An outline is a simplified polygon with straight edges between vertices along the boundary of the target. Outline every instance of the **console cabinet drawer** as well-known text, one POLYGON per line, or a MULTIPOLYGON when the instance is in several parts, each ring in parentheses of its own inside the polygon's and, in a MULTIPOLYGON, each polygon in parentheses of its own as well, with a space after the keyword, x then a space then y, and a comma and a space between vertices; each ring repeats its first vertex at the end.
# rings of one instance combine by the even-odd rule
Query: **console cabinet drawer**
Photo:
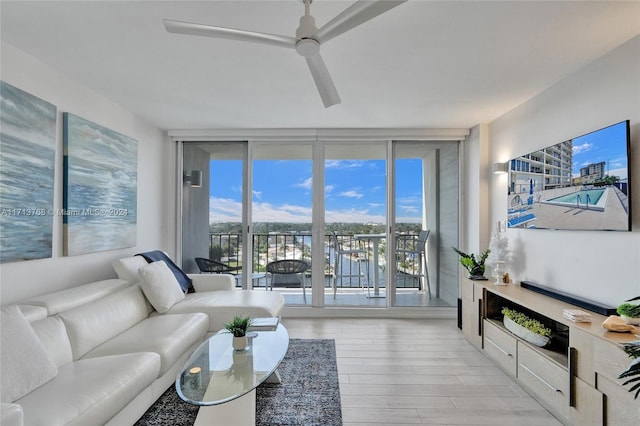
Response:
POLYGON ((473 283, 467 284, 461 286, 462 311, 462 329, 463 333, 469 342, 471 342, 477 349, 482 349, 482 317, 481 313, 482 293, 482 288, 476 287, 473 283))
POLYGON ((594 353, 594 345, 595 339, 584 332, 576 328, 573 328, 570 333, 570 347, 575 349, 574 355, 576 358, 574 361, 576 378, 577 377, 593 387, 595 387, 594 353))
POLYGON ((463 283, 460 287, 460 293, 461 297, 463 300, 472 301, 474 300, 474 287, 475 287, 473 283, 463 283))
POLYGON ((617 376, 627 369, 632 360, 622 349, 616 345, 606 344, 595 345, 594 352, 594 371, 600 376, 604 375, 605 376, 614 382, 618 381, 617 376))
POLYGON ((484 351, 493 361, 507 373, 514 377, 516 376, 516 338, 508 332, 501 329, 490 321, 485 319, 484 324, 484 351))
MULTIPOLYGON (((578 378, 574 377, 574 406, 570 408, 571 425, 588 426, 601 426, 605 424, 604 415, 604 411, 605 395, 590 385, 578 378)), ((615 425, 618 423, 609 423, 615 425)))
POLYGON ((637 426, 640 422, 640 401, 634 399, 634 393, 628 392, 627 388, 621 386, 622 380, 610 380, 605 376, 598 374, 597 378, 598 390, 606 395, 605 425, 610 426, 637 426))
POLYGON ((558 415, 565 419, 569 418, 569 374, 567 370, 535 351, 527 345, 519 341, 517 346, 518 354, 518 364, 517 371, 518 377, 523 386, 532 392, 543 401, 548 408, 558 415))

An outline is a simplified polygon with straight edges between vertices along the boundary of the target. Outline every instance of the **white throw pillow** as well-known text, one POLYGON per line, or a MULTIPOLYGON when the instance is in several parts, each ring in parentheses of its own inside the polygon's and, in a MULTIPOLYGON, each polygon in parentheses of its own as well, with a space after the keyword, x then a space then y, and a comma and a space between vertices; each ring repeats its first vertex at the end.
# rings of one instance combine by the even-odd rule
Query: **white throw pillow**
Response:
POLYGON ((20 310, 16 305, 2 306, 0 317, 0 352, 1 393, 0 397, 3 402, 13 402, 27 394, 55 377, 58 370, 53 358, 49 354, 20 310))
POLYGON ((165 313, 176 303, 184 299, 185 296, 179 284, 174 275, 164 261, 151 262, 138 270, 141 278, 140 284, 145 295, 153 307, 160 313, 165 313))
POLYGON ((124 258, 118 259, 112 262, 112 265, 115 271, 118 276, 118 278, 134 283, 138 282, 140 279, 138 272, 140 268, 145 266, 149 263, 141 256, 136 255, 124 258))

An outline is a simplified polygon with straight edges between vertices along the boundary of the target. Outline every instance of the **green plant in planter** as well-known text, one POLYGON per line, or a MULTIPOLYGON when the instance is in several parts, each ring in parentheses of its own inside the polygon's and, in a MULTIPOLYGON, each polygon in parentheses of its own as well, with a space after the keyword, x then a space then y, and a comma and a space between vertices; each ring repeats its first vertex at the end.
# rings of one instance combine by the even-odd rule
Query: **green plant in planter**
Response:
POLYGON ((472 253, 470 254, 465 253, 454 247, 451 248, 460 256, 459 261, 464 268, 469 272, 470 276, 469 278, 474 279, 484 278, 485 268, 485 262, 491 250, 487 249, 480 253, 479 259, 476 259, 475 254, 472 253))
POLYGON ((632 318, 640 318, 640 305, 638 305, 630 303, 623 303, 617 307, 617 312, 619 315, 623 315, 632 318))
POLYGON ((246 335, 248 329, 251 325, 252 321, 250 317, 240 316, 236 316, 228 323, 223 327, 235 337, 242 337, 246 335))
POLYGON ((514 310, 504 307, 501 312, 502 314, 516 323, 524 327, 534 333, 544 337, 551 337, 553 331, 542 324, 542 323, 536 320, 531 318, 524 314, 514 310))
POLYGON ((623 343, 623 349, 630 357, 634 359, 628 368, 618 376, 619 379, 628 379, 623 384, 623 386, 634 384, 629 388, 629 392, 635 392, 634 399, 637 399, 640 394, 640 341, 633 341, 631 342, 623 343))

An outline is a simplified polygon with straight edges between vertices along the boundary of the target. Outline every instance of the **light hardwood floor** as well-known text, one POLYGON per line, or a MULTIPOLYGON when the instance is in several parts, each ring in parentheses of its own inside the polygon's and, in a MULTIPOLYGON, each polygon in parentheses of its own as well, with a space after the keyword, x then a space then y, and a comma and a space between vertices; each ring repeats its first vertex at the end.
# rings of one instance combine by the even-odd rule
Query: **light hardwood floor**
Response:
POLYGON ((558 421, 481 353, 464 339, 454 320, 428 319, 315 319, 283 318, 282 322, 288 330, 291 338, 335 339, 344 426, 425 424, 430 425, 530 425, 534 426, 561 425, 558 421))

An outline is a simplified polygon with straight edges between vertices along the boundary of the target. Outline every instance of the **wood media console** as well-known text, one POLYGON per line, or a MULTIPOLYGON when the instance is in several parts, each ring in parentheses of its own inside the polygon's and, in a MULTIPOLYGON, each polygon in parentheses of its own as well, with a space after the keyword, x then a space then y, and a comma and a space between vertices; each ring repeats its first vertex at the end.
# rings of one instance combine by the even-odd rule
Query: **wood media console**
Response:
POLYGON ((640 327, 636 327, 636 333, 618 333, 605 331, 600 325, 608 317, 591 311, 592 323, 576 323, 563 316, 563 309, 586 309, 581 305, 569 303, 546 294, 511 284, 503 286, 493 284, 493 280, 485 281, 462 280, 460 290, 462 305, 462 329, 466 339, 483 352, 564 424, 580 426, 587 425, 634 426, 640 425, 640 400, 635 400, 617 377, 622 371, 626 370, 631 360, 621 348, 622 343, 639 339, 640 327), (554 332, 551 344, 543 348, 529 344, 506 329, 503 324, 501 311, 503 307, 517 310, 539 321, 554 332))

